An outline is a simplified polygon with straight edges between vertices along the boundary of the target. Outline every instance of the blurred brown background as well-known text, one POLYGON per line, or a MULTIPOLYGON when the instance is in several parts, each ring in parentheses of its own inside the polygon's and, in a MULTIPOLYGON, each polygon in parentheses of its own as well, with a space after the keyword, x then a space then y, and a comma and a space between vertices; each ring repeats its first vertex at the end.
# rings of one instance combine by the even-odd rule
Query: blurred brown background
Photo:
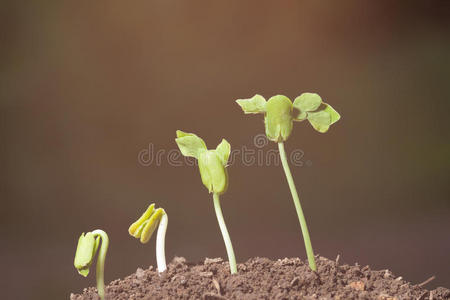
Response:
MULTIPOLYGON (((145 246, 127 235, 128 225, 153 201, 167 210, 170 219, 166 247, 169 261, 176 254, 193 261, 226 255, 210 198, 194 166, 173 167, 164 158, 160 166, 139 164, 138 153, 152 143, 156 149, 174 150, 175 129, 198 133, 212 149, 225 136, 235 149, 244 145, 255 150, 252 137, 264 131, 261 115, 245 116, 233 100, 259 93, 267 97, 280 93, 293 98, 306 91, 316 91, 344 116, 326 135, 317 133, 306 123, 297 123, 286 147, 288 152, 301 148, 310 164, 292 169, 308 221, 315 252, 333 259, 340 253, 343 261, 390 270, 417 284, 434 274, 438 277, 427 287, 450 286, 450 192, 449 181, 450 161, 449 104, 450 94, 450 6, 448 1, 291 1, 174 1, 40 2, 4 1, 0 10, 1 188, 1 241, 2 279, 8 299, 61 299, 95 283, 94 273, 86 279, 78 275, 72 262, 79 233, 99 228, 106 230, 112 239, 106 267, 106 281, 124 277, 139 268, 155 264, 154 239, 145 246)), ((288 187, 281 166, 245 166, 238 160, 230 169, 229 191, 222 197, 222 206, 239 262, 254 256, 278 258, 306 255, 288 187)), ((277 149, 273 142, 262 149, 277 149)))

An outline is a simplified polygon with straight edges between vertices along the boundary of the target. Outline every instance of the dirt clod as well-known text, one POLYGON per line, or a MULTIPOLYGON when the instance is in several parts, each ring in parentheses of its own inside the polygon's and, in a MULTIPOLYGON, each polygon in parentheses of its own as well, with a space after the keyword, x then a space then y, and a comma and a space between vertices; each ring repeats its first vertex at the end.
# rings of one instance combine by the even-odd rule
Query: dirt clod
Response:
POLYGON ((218 294, 221 295, 222 295, 222 290, 219 282, 215 279, 213 279, 213 282, 212 280, 214 286, 217 291, 218 294))
POLYGON ((223 262, 223 259, 221 258, 205 258, 204 264, 206 265, 215 264, 223 262))
POLYGON ((363 291, 365 290, 365 286, 364 282, 360 281, 353 281, 355 282, 350 282, 348 286, 354 289, 359 291, 363 291))
POLYGON ((175 256, 172 261, 172 264, 178 265, 180 264, 184 264, 186 263, 186 259, 183 257, 181 257, 175 256))
MULTIPOLYGON (((183 257, 176 257, 168 266, 168 270, 159 275, 152 267, 146 270, 138 268, 135 273, 120 280, 114 280, 106 288, 107 299, 111 300, 140 299, 197 299, 214 300, 237 299, 317 299, 399 300, 406 299, 437 300, 450 299, 450 290, 442 287, 429 291, 419 284, 414 285, 406 281, 401 277, 397 277, 387 270, 377 271, 371 270, 369 266, 361 267, 357 264, 351 266, 321 257, 317 257, 317 272, 311 271, 307 263, 297 258, 283 259, 273 261, 266 258, 253 258, 238 266, 238 274, 230 275, 229 265, 220 258, 207 258, 203 263, 197 264, 187 263, 183 257)), ((89 300, 98 299, 96 289, 92 287, 84 290, 81 295, 70 294, 70 300, 89 300)))

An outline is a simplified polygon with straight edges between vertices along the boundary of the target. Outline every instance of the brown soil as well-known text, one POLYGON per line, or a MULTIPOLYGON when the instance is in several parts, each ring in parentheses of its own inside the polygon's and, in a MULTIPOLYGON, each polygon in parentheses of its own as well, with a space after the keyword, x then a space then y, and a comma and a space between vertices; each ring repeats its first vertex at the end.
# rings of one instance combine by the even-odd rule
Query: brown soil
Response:
MULTIPOLYGON (((311 271, 306 263, 297 258, 285 259, 274 261, 264 258, 253 258, 242 264, 238 264, 238 275, 230 275, 228 263, 219 258, 215 259, 207 259, 201 264, 186 263, 184 258, 176 257, 161 276, 151 267, 146 270, 138 269, 136 273, 129 276, 122 280, 114 280, 106 287, 107 299, 215 299, 354 299, 401 300, 405 299, 424 300, 450 299, 450 290, 441 287, 431 291, 422 288, 426 283, 415 285, 405 281, 400 277, 394 276, 389 270, 373 271, 368 266, 362 267, 358 265, 351 266, 338 263, 339 257, 334 261, 321 257, 317 258, 318 273, 311 271)), ((70 300, 93 299, 98 299, 95 288, 84 289, 81 295, 71 295, 70 300)))

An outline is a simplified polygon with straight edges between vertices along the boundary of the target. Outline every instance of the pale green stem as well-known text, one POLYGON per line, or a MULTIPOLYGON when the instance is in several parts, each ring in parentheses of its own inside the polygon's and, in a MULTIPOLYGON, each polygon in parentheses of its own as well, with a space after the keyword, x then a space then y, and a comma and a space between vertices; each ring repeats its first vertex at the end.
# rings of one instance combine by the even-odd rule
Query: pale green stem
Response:
POLYGON ((213 195, 215 211, 218 221, 219 225, 224 241, 229 261, 231 275, 237 273, 237 268, 235 256, 231 240, 224 220, 220 204, 219 196, 216 192, 213 195))
POLYGON ((316 267, 314 255, 312 246, 306 222, 301 206, 299 198, 294 182, 288 163, 285 151, 283 141, 278 143, 280 157, 287 180, 292 196, 298 217, 302 232, 308 259, 310 268, 314 271, 316 271, 316 267))
POLYGON ((161 218, 158 229, 156 241, 156 257, 158 269, 159 274, 163 272, 167 269, 166 265, 165 250, 165 237, 168 224, 168 217, 165 211, 161 218))
POLYGON ((106 256, 109 244, 109 240, 108 236, 104 231, 100 230, 95 230, 91 233, 95 236, 100 236, 101 238, 101 245, 97 259, 96 274, 97 287, 98 293, 101 299, 103 300, 105 296, 104 275, 104 268, 106 256))

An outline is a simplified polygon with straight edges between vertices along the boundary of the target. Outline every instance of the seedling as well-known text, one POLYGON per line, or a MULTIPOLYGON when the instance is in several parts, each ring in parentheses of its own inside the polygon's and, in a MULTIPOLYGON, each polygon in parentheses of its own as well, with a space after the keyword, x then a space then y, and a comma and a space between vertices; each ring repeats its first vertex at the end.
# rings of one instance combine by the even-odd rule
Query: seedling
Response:
POLYGON ((308 120, 314 129, 322 133, 328 131, 329 127, 340 119, 340 115, 329 105, 322 102, 320 95, 313 93, 303 93, 292 102, 287 96, 279 95, 273 96, 267 102, 262 95, 256 95, 248 99, 238 99, 236 101, 241 107, 245 114, 255 114, 260 113, 264 114, 265 128, 266 135, 268 139, 277 143, 282 164, 292 196, 298 217, 302 232, 310 268, 315 271, 316 267, 314 255, 305 218, 300 203, 298 195, 288 163, 284 147, 284 141, 286 141, 292 132, 293 121, 301 121, 308 120))
POLYGON ((104 279, 104 267, 106 255, 108 248, 109 244, 109 240, 108 235, 103 231, 98 229, 91 232, 85 233, 87 234, 82 233, 79 239, 75 255, 74 264, 75 267, 82 276, 86 277, 89 273, 89 269, 91 265, 101 241, 101 245, 99 253, 97 260, 96 273, 97 288, 99 296, 103 300, 105 296, 104 279))
POLYGON ((158 271, 160 273, 164 272, 168 268, 166 267, 165 250, 165 237, 167 229, 168 223, 168 217, 166 212, 161 208, 155 209, 155 204, 151 204, 138 220, 131 225, 128 230, 130 235, 136 238, 139 238, 141 243, 145 244, 149 241, 151 237, 157 226, 158 226, 158 229, 156 241, 156 256, 158 271))
POLYGON ((208 150, 203 140, 195 134, 183 132, 177 129, 176 136, 177 134, 176 142, 181 152, 184 156, 193 157, 197 159, 202 182, 210 193, 213 193, 213 200, 216 214, 221 232, 224 240, 229 261, 231 274, 237 273, 236 259, 231 241, 222 213, 219 196, 226 191, 228 184, 228 174, 226 168, 231 149, 230 145, 224 138, 215 150, 208 150))

